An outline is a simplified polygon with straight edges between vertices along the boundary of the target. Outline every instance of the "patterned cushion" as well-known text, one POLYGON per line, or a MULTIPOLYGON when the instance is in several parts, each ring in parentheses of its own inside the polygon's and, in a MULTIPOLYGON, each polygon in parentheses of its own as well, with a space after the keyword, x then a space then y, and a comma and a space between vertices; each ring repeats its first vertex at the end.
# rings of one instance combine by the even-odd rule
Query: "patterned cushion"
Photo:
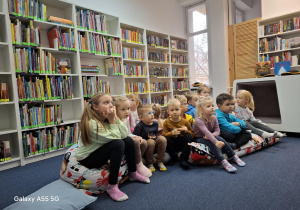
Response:
MULTIPOLYGON (((219 163, 210 153, 208 146, 199 143, 193 142, 191 143, 190 144, 191 150, 189 159, 189 163, 197 165, 210 165, 219 164, 219 163)), ((263 139, 259 136, 255 134, 252 134, 252 139, 246 144, 237 149, 234 150, 236 154, 240 157, 254 152, 275 144, 279 139, 280 138, 273 138, 273 137, 266 140, 263 139)), ((223 154, 225 158, 228 158, 226 154, 223 154)))
MULTIPOLYGON (((64 156, 60 173, 60 177, 65 181, 72 184, 77 188, 83 191, 89 195, 96 195, 101 193, 106 190, 108 184, 109 174, 109 163, 100 168, 89 169, 82 165, 77 161, 76 151, 79 145, 75 144, 67 150, 64 156)), ((127 178, 128 170, 127 165, 125 160, 123 159, 120 167, 118 180, 119 184, 123 183, 127 178)))

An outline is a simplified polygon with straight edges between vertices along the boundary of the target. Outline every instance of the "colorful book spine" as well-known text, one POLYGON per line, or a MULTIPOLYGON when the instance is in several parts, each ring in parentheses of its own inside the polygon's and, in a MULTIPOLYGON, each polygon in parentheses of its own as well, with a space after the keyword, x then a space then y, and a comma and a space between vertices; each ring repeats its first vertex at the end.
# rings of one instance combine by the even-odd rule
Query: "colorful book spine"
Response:
POLYGON ((155 62, 160 62, 169 63, 169 55, 168 53, 158 52, 148 52, 148 61, 155 62))
POLYGON ((170 83, 168 82, 154 82, 150 83, 150 91, 153 92, 159 92, 170 91, 170 83))
POLYGON ((8 0, 8 5, 9 13, 16 16, 20 16, 32 19, 43 21, 47 21, 47 6, 39 1, 40 0, 8 0))
POLYGON ((126 94, 141 93, 147 93, 149 92, 148 83, 149 82, 136 82, 132 83, 125 83, 126 94))
POLYGON ((147 75, 147 67, 145 66, 127 65, 129 64, 124 63, 123 68, 124 72, 124 76, 131 77, 146 77, 147 75))
POLYGON ((152 77, 169 77, 169 69, 164 67, 150 67, 149 76, 152 77))
POLYGON ((170 41, 171 43, 171 49, 180 50, 186 51, 188 50, 187 45, 187 41, 177 40, 172 40, 170 41))
POLYGON ((106 16, 95 12, 91 10, 85 10, 77 8, 76 9, 76 17, 77 27, 80 29, 88 30, 97 32, 102 33, 107 33, 107 29, 106 16))
POLYGON ((187 56, 183 55, 171 55, 171 62, 177 64, 175 63, 180 64, 188 64, 188 60, 187 56))
POLYGON ((30 20, 25 22, 18 19, 14 20, 11 20, 11 30, 12 42, 13 44, 29 46, 39 46, 41 45, 40 34, 40 27, 34 27, 33 24, 33 20, 30 20))
POLYGON ((124 47, 122 48, 123 54, 123 59, 138 60, 144 60, 145 58, 144 54, 144 50, 134 48, 130 48, 124 47))
POLYGON ((155 47, 169 48, 169 39, 163 38, 156 36, 148 35, 147 38, 147 45, 155 47))
POLYGON ((92 77, 86 76, 88 77, 83 76, 82 79, 83 91, 84 97, 91 97, 96 94, 100 92, 105 93, 106 93, 110 94, 110 85, 108 81, 103 81, 98 78, 100 77, 96 77, 90 76, 92 77))
POLYGON ((138 31, 140 30, 134 31, 125 29, 121 29, 122 41, 130 42, 132 43, 143 44, 143 34, 138 31))
POLYGON ((174 81, 173 84, 173 90, 188 90, 190 88, 190 84, 189 81, 174 81))
POLYGON ((188 68, 172 68, 172 76, 175 77, 187 77, 189 76, 189 72, 188 68))
POLYGON ((159 95, 161 96, 152 97, 151 100, 152 105, 153 103, 158 104, 162 106, 167 106, 168 100, 168 96, 166 95, 159 95))

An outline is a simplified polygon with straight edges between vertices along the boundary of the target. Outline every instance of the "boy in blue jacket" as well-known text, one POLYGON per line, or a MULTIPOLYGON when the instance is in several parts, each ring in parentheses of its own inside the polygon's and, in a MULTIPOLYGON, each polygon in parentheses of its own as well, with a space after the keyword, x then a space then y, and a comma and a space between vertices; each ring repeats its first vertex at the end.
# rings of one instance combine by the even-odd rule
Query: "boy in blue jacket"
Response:
POLYGON ((196 104, 198 100, 198 98, 199 98, 197 94, 193 92, 191 92, 186 95, 186 96, 188 104, 188 110, 184 113, 191 115, 194 120, 197 117, 196 112, 196 104))
POLYGON ((235 105, 233 96, 226 93, 223 93, 216 97, 216 102, 219 109, 216 109, 216 116, 218 120, 221 133, 220 132, 220 136, 230 143, 230 145, 233 149, 238 148, 243 145, 247 143, 252 137, 250 133, 246 131, 246 123, 242 120, 237 118, 231 114, 233 112, 235 105))

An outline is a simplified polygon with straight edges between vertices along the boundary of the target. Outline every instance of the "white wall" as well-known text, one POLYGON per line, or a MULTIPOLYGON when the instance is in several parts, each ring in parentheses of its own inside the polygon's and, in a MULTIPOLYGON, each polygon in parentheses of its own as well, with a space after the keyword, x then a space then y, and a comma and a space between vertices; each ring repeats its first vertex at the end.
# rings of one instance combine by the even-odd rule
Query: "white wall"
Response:
POLYGON ((108 14, 119 17, 121 22, 150 30, 157 32, 164 33, 170 35, 179 37, 186 38, 185 21, 185 9, 179 5, 176 0, 111 0, 65 0, 68 2, 75 3, 76 5, 80 5, 86 8, 90 8, 108 14))
POLYGON ((300 0, 262 0, 262 19, 266 19, 282 15, 293 12, 300 11, 300 0))
MULTIPOLYGON (((253 0, 252 8, 249 10, 244 11, 244 21, 251 20, 262 16, 261 9, 261 1, 259 0, 255 0, 254 2, 253 0)), ((265 0, 261 0, 263 1, 265 0)))
POLYGON ((213 87, 213 98, 215 99, 218 94, 222 93, 227 92, 227 88, 229 87, 229 73, 228 68, 229 70, 228 55, 228 9, 227 0, 209 0, 205 3, 207 4, 208 26, 208 40, 211 47, 209 53, 209 61, 210 67, 209 65, 211 83, 213 87))

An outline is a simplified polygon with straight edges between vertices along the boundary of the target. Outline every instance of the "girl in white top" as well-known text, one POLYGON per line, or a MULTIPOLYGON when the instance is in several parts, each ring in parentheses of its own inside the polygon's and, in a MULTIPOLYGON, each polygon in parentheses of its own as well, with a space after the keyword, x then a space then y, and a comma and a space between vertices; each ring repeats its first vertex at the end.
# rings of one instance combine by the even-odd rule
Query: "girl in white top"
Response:
POLYGON ((130 103, 130 112, 131 110, 129 117, 129 121, 131 133, 133 132, 134 128, 140 121, 137 111, 137 107, 141 104, 141 102, 138 95, 134 94, 130 94, 130 95, 126 97, 129 99, 130 103))
POLYGON ((152 176, 152 172, 144 165, 142 161, 142 157, 144 154, 147 148, 147 141, 141 137, 132 134, 129 125, 130 104, 129 99, 123 96, 117 96, 113 98, 114 102, 114 104, 116 107, 116 113, 119 118, 125 118, 124 123, 126 124, 128 132, 128 137, 132 138, 134 142, 135 148, 135 152, 136 162, 137 172, 142 175, 147 177, 151 177, 152 176))
POLYGON ((266 125, 261 121, 255 118, 253 114, 254 108, 254 100, 252 95, 249 91, 245 90, 239 90, 237 94, 236 101, 236 107, 234 111, 236 117, 245 121, 247 125, 246 129, 251 130, 253 134, 254 133, 264 138, 277 137, 281 138, 282 137, 286 135, 284 134, 283 134, 271 128, 266 125))

